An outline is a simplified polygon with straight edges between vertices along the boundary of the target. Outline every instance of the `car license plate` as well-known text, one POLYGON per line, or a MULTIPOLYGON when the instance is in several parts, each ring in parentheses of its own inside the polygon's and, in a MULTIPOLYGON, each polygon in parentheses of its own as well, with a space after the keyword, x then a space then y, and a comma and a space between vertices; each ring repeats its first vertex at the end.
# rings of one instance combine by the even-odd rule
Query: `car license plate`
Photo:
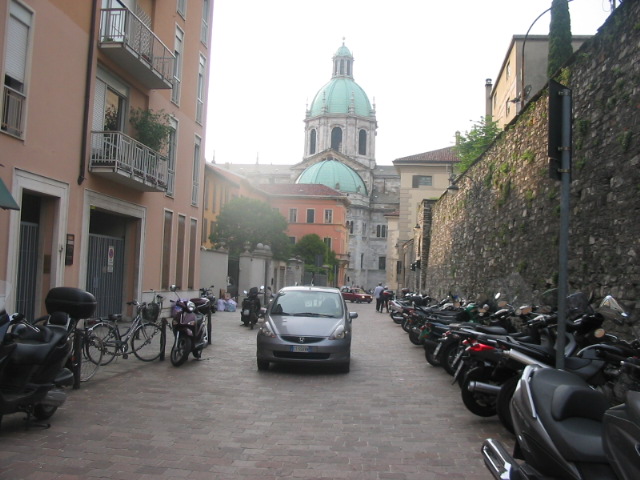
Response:
POLYGON ((291 352, 306 353, 308 353, 312 351, 312 347, 308 346, 291 346, 290 349, 291 352))

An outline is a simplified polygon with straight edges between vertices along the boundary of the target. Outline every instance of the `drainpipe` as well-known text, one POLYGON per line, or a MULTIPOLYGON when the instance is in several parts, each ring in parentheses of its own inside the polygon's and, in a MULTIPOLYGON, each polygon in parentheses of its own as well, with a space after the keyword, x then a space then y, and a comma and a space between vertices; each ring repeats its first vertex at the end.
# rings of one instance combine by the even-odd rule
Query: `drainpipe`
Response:
POLYGON ((91 23, 90 30, 85 83, 85 92, 81 148, 80 159, 79 176, 77 182, 79 186, 84 182, 85 178, 86 163, 88 147, 88 135, 90 131, 89 125, 91 88, 93 77, 93 67, 96 44, 96 23, 97 5, 99 0, 92 1, 91 23))

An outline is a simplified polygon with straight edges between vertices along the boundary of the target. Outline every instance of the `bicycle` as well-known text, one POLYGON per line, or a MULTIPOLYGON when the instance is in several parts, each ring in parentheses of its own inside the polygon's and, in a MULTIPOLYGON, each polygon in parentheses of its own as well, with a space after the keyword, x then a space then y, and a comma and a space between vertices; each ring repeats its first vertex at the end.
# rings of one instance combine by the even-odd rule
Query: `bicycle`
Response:
POLYGON ((79 371, 79 381, 85 382, 91 379, 96 373, 102 362, 103 352, 102 341, 96 334, 90 331, 89 323, 85 320, 82 328, 76 326, 71 332, 69 336, 69 340, 72 346, 72 350, 70 360, 72 367, 75 371, 79 371), (76 352, 80 352, 79 356, 76 352))
POLYGON ((140 360, 148 362, 158 359, 161 354, 161 327, 156 323, 161 307, 162 296, 155 294, 154 301, 141 303, 135 300, 126 304, 136 306, 136 314, 131 324, 124 333, 121 332, 118 323, 122 319, 122 314, 113 314, 99 320, 94 325, 88 330, 100 340, 103 356, 100 366, 109 365, 118 355, 127 360, 130 351, 140 360))

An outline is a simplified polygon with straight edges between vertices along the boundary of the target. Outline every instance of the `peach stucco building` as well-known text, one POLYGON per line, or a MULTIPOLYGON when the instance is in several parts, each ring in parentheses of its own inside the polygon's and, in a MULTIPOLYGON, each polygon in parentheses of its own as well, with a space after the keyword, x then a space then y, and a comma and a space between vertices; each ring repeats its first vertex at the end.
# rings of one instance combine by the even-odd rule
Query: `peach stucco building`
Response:
POLYGON ((150 291, 165 291, 174 283, 183 291, 200 288, 199 256, 201 232, 208 60, 210 47, 213 0, 172 1, 148 0, 97 0, 74 2, 59 0, 11 0, 0 2, 0 69, 4 83, 0 105, 2 113, 0 136, 0 177, 21 209, 0 211, 0 277, 13 285, 8 308, 36 315, 44 312, 44 298, 51 287, 63 285, 84 288, 96 295, 99 315, 126 311, 126 301, 147 299, 150 291), (132 122, 132 110, 166 115, 164 128, 155 143, 143 137, 132 122))

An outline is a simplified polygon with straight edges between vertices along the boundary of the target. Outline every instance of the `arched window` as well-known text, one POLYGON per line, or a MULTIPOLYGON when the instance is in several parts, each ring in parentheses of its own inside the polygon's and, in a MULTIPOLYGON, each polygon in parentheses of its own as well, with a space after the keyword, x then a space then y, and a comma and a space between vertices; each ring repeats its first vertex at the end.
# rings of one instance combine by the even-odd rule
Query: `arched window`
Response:
POLYGON ((314 129, 310 131, 309 148, 309 154, 315 154, 316 152, 316 138, 317 134, 315 129, 314 129))
POLYGON ((337 151, 341 151, 342 137, 342 129, 339 127, 335 127, 332 129, 331 136, 331 148, 337 151))
POLYGON ((367 153, 367 134, 366 130, 362 129, 359 132, 359 140, 358 153, 361 155, 366 155, 367 153))

